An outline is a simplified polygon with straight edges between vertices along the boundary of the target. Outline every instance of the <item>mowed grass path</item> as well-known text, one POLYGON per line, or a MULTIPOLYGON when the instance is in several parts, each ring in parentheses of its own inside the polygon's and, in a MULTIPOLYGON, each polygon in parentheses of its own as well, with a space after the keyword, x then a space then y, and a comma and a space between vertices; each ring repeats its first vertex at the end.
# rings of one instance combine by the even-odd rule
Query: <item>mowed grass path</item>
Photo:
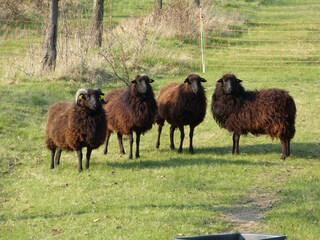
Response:
MULTIPOLYGON (((55 102, 63 100, 72 101, 76 90, 81 87, 93 87, 92 85, 64 81, 46 82, 33 81, 10 85, 1 84, 0 97, 0 204, 0 239, 171 239, 176 236, 208 234, 212 233, 252 231, 287 234, 289 239, 317 239, 320 234, 319 224, 320 214, 319 198, 320 194, 320 165, 319 94, 320 80, 307 71, 297 75, 292 74, 288 80, 286 74, 270 69, 265 72, 259 70, 237 69, 234 73, 244 80, 243 86, 248 89, 275 87, 287 89, 294 98, 297 106, 296 135, 292 143, 292 155, 284 163, 280 159, 281 146, 278 140, 271 141, 267 136, 254 137, 250 135, 241 138, 240 145, 241 155, 235 156, 231 155, 232 135, 225 130, 219 128, 212 118, 209 108, 204 122, 196 128, 194 139, 195 154, 191 155, 187 148, 188 138, 185 139, 184 150, 182 154, 169 150, 169 126, 164 126, 160 151, 155 148, 157 132, 156 126, 144 135, 141 139, 140 159, 127 160, 128 155, 120 156, 115 134, 110 137, 110 153, 106 156, 102 154, 103 148, 93 151, 90 168, 79 174, 77 170, 76 152, 62 152, 61 166, 51 171, 49 167, 49 154, 44 145, 45 120, 48 107, 55 102)), ((216 81, 226 69, 219 68, 202 75, 209 81, 205 84, 209 104, 216 81)), ((153 84, 156 96, 160 87, 172 81, 183 81, 185 76, 158 78, 152 76, 157 81, 153 84)), ((110 86, 99 85, 105 91, 110 91, 110 86)), ((128 151, 128 143, 126 139, 124 148, 128 151)), ((271 5, 269 10, 276 8, 282 7, 271 5)), ((243 6, 244 10, 249 11, 250 6, 243 6)), ((176 144, 180 134, 176 131, 176 144)), ((285 1, 294 5, 295 1, 285 1)), ((268 7, 263 7, 266 13, 268 7)))

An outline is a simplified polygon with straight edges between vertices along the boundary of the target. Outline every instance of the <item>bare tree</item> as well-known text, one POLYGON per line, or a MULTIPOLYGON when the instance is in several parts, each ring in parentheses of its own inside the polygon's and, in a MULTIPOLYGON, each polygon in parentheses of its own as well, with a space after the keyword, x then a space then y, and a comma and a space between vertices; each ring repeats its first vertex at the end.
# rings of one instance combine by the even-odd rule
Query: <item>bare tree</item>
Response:
POLYGON ((163 1, 161 0, 156 0, 154 5, 155 9, 154 10, 154 14, 153 19, 155 25, 161 18, 160 18, 162 11, 163 1))
POLYGON ((49 18, 50 23, 48 29, 46 39, 46 53, 44 57, 43 65, 43 69, 46 70, 55 70, 56 63, 57 49, 56 50, 57 43, 58 23, 58 0, 52 0, 51 3, 51 9, 50 20, 49 18))
POLYGON ((101 47, 102 43, 103 27, 103 22, 104 4, 104 0, 94 0, 94 5, 93 12, 94 12, 93 16, 94 32, 94 41, 97 46, 101 47))

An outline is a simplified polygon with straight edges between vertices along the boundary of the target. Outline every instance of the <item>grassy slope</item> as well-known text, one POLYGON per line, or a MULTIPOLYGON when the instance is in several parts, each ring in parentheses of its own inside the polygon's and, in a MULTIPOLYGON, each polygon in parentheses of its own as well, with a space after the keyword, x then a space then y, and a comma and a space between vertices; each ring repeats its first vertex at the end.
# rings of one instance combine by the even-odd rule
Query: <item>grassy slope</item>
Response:
MULTIPOLYGON (((178 235, 195 235, 219 232, 256 231, 287 234, 290 239, 317 239, 320 233, 318 228, 320 213, 318 201, 319 191, 320 149, 319 140, 319 81, 307 72, 298 76, 290 78, 290 85, 286 79, 287 73, 280 74, 271 70, 262 75, 260 70, 237 69, 236 74, 245 79, 244 86, 249 89, 271 86, 288 89, 295 99, 298 111, 296 124, 297 132, 292 144, 292 155, 284 164, 280 160, 280 141, 271 142, 266 136, 256 138, 249 135, 241 139, 240 148, 242 154, 238 156, 231 156, 231 135, 224 130, 219 129, 212 119, 209 109, 204 123, 196 128, 194 143, 196 154, 190 155, 186 150, 182 155, 168 149, 168 125, 164 128, 160 150, 155 150, 156 127, 141 138, 141 159, 128 161, 126 156, 119 156, 115 134, 111 138, 110 155, 104 156, 101 148, 93 152, 91 168, 78 175, 76 168, 76 154, 63 152, 61 166, 52 171, 49 168, 49 153, 45 148, 43 142, 46 112, 49 105, 60 100, 72 100, 77 87, 91 85, 59 81, 52 83, 27 82, 14 85, 2 85, 0 92, 0 107, 2 111, 0 117, 0 172, 1 176, 0 189, 0 236, 5 239, 76 239, 80 238, 109 239, 170 239, 178 235)), ((215 81, 226 69, 218 68, 205 74, 208 99, 210 99, 215 81)), ((155 82, 154 86, 156 93, 163 84, 178 79, 169 77, 155 82)), ((254 10, 262 10, 266 16, 279 6, 267 5, 254 10)), ((252 6, 244 5, 239 9, 248 12, 252 6)), ((108 91, 108 86, 100 85, 103 90, 108 91)), ((184 76, 177 77, 182 82, 184 76)), ((124 147, 128 149, 127 140, 124 147)), ((251 12, 253 17, 258 15, 251 12)))

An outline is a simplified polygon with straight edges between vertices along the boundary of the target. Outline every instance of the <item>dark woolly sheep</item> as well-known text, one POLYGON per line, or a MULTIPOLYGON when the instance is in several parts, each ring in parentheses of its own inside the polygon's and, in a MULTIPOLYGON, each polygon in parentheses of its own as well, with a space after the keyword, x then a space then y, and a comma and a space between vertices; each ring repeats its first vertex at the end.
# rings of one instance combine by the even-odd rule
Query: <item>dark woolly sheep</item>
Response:
POLYGON ((154 122, 155 115, 157 112, 157 106, 153 91, 150 83, 155 82, 146 75, 137 75, 136 77, 127 88, 117 89, 108 93, 105 97, 105 103, 104 108, 107 114, 107 129, 106 144, 104 153, 107 154, 108 150, 108 144, 110 136, 113 131, 117 131, 118 141, 121 154, 126 154, 123 147, 122 136, 128 134, 130 147, 129 159, 132 159, 133 135, 134 131, 136 134, 136 151, 135 155, 138 159, 140 156, 139 151, 140 135, 151 129, 154 122))
POLYGON ((213 116, 217 123, 222 127, 233 133, 233 145, 232 154, 239 154, 239 139, 242 134, 252 133, 253 135, 265 134, 269 135, 272 139, 277 138, 281 139, 282 149, 282 154, 281 159, 284 159, 290 155, 290 140, 294 137, 295 131, 295 125, 296 107, 293 99, 286 91, 279 89, 267 89, 259 91, 246 91, 241 84, 242 80, 237 79, 235 75, 231 74, 225 74, 222 78, 217 81, 215 90, 213 95, 211 108, 213 116))
POLYGON ((102 106, 104 93, 102 93, 100 89, 79 89, 76 94, 75 103, 58 103, 54 105, 49 109, 48 116, 45 141, 48 149, 51 150, 51 169, 54 169, 54 158, 56 166, 60 164, 60 158, 62 150, 76 150, 78 157, 78 170, 82 172, 82 148, 87 146, 86 163, 85 167, 89 168, 90 157, 92 150, 97 148, 104 143, 106 135, 106 115, 102 106))
POLYGON ((189 151, 194 154, 193 143, 193 138, 194 128, 203 121, 206 113, 207 99, 206 101, 205 91, 201 83, 207 81, 196 74, 189 74, 182 84, 176 83, 171 83, 162 88, 157 99, 158 109, 158 114, 156 118, 156 121, 159 126, 156 147, 159 148, 160 144, 160 139, 161 133, 165 120, 170 124, 170 148, 174 150, 174 132, 177 127, 180 131, 180 145, 178 151, 180 154, 182 151, 183 141, 185 136, 184 129, 184 125, 190 125, 190 131, 189 136, 190 138, 189 151))

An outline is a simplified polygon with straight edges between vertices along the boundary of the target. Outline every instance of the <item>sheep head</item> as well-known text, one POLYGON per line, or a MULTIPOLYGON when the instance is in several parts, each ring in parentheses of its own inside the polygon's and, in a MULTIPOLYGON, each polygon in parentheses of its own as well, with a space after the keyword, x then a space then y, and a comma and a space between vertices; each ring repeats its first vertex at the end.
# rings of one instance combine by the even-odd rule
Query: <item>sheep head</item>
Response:
POLYGON ((144 97, 152 92, 152 88, 150 84, 150 83, 154 82, 154 80, 149 78, 148 76, 144 75, 137 75, 136 77, 131 83, 135 85, 138 92, 140 94, 144 97))
POLYGON ((75 101, 77 105, 86 109, 87 110, 91 111, 95 111, 99 109, 101 109, 103 102, 104 104, 104 100, 103 98, 104 94, 100 89, 96 88, 97 89, 79 89, 76 94, 76 98, 75 101))
POLYGON ((236 76, 232 74, 224 74, 222 78, 217 81, 217 84, 220 84, 224 93, 229 95, 233 95, 239 92, 240 89, 242 88, 240 84, 243 81, 241 80, 236 78, 236 76))
POLYGON ((185 79, 184 83, 189 84, 191 86, 192 90, 196 95, 201 87, 202 88, 201 82, 208 82, 205 79, 200 77, 199 75, 195 74, 191 74, 185 79))

